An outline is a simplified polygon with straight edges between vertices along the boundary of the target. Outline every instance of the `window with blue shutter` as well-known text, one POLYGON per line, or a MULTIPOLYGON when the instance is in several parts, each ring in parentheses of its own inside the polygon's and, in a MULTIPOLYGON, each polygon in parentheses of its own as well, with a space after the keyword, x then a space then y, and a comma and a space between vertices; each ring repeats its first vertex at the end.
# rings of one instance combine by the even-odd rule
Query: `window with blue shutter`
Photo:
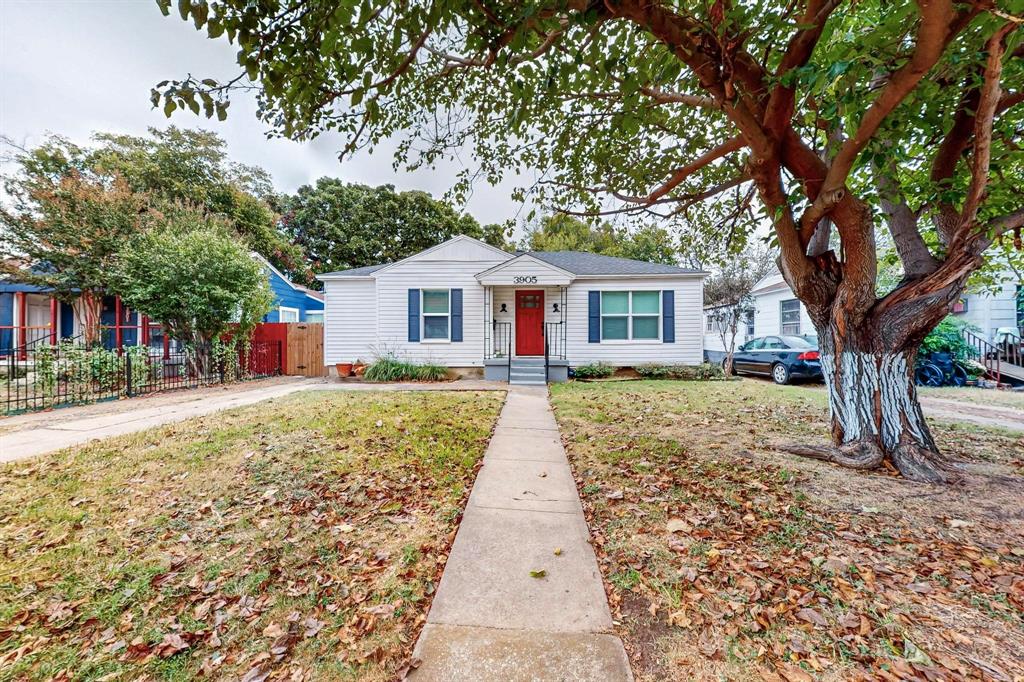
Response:
POLYGON ((420 342, 420 289, 408 289, 408 342, 420 342))
POLYGON ((588 291, 588 343, 600 343, 601 335, 600 325, 601 325, 601 291, 588 291))
POLYGON ((674 290, 662 290, 662 325, 663 323, 662 338, 664 343, 675 343, 675 337, 674 295, 674 290))
POLYGON ((451 342, 463 342, 463 289, 451 289, 450 293, 451 313, 451 342))

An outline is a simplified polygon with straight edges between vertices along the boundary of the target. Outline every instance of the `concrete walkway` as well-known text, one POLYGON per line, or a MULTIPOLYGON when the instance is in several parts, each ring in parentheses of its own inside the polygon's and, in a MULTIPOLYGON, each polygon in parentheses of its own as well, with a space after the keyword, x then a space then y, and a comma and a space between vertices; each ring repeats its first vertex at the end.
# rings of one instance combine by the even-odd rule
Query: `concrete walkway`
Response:
POLYGON ((93 414, 75 419, 62 419, 49 422, 39 422, 31 427, 0 434, 0 463, 19 460, 96 440, 130 433, 219 411, 248 405, 325 385, 319 380, 296 379, 292 381, 219 395, 202 395, 189 400, 152 406, 140 401, 139 408, 128 411, 119 409, 103 414, 93 414))
POLYGON ((1024 432, 1024 411, 1007 406, 991 405, 972 403, 941 398, 921 397, 920 402, 927 416, 932 418, 956 422, 963 422, 1015 431, 1024 432))
POLYGON ((422 662, 409 678, 415 682, 500 680, 504 682, 576 681, 615 682, 633 680, 620 638, 610 633, 612 621, 579 497, 548 400, 546 388, 511 387, 471 494, 436 595, 413 656, 422 662))

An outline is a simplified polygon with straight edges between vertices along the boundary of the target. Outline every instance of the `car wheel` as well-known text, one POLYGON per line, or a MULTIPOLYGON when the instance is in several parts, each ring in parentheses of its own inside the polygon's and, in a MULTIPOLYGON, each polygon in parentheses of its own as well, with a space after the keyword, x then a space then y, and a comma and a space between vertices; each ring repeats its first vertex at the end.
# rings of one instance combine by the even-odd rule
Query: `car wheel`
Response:
POLYGON ((790 373, 788 369, 784 364, 776 363, 771 370, 771 374, 773 379, 776 384, 783 385, 788 384, 790 380, 790 373))

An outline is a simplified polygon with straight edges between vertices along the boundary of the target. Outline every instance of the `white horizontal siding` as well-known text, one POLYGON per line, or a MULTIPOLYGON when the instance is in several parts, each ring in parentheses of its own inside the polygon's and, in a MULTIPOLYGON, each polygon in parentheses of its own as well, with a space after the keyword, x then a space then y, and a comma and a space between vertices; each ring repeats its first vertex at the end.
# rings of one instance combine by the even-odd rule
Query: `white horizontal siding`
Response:
POLYGON ((685 278, 617 279, 575 281, 568 289, 567 322, 566 336, 568 361, 572 367, 599 361, 618 366, 634 366, 647 363, 670 364, 700 364, 703 359, 703 281, 698 277, 685 278), (604 291, 639 290, 667 290, 674 290, 675 326, 675 343, 665 343, 661 341, 588 343, 589 309, 588 292, 593 290, 604 291))
MULTIPOLYGON (((760 336, 781 334, 781 301, 795 299, 793 292, 788 287, 780 290, 758 294, 754 296, 756 308, 754 323, 754 336, 760 336)), ((817 334, 803 303, 800 302, 800 335, 817 334)))
POLYGON ((1017 327, 1016 292, 1017 286, 1016 282, 1007 282, 1002 285, 999 291, 992 293, 968 294, 967 299, 968 311, 955 315, 978 328, 986 339, 990 340, 994 337, 996 330, 1002 327, 1017 327))
POLYGON ((484 357, 484 287, 476 280, 475 275, 501 261, 440 261, 419 259, 399 264, 377 277, 377 292, 378 320, 377 331, 378 345, 408 360, 434 362, 451 367, 482 366, 484 357), (408 289, 444 289, 461 288, 463 292, 463 342, 408 342, 408 289))
POLYGON ((376 303, 375 284, 374 280, 330 280, 325 283, 325 327, 324 350, 325 364, 329 366, 339 362, 368 361, 372 359, 376 342, 377 308, 376 303))

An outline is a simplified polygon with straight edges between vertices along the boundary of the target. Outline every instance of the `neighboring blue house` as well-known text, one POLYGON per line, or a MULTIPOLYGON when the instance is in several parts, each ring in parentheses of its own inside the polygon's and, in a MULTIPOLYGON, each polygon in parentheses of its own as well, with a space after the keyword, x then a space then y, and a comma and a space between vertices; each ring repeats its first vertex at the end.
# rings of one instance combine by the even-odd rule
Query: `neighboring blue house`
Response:
MULTIPOLYGON (((56 301, 51 298, 47 289, 18 282, 8 277, 0 277, 0 356, 4 356, 12 349, 38 342, 53 342, 61 338, 71 338, 81 333, 80 320, 84 315, 82 301, 75 301, 73 305, 56 301)), ((117 296, 103 296, 96 304, 101 329, 105 330, 104 343, 111 348, 127 345, 169 346, 158 321, 150 320, 123 306, 117 296)), ((272 310, 264 317, 264 322, 323 322, 323 295, 293 283, 255 252, 252 257, 264 265, 275 299, 272 310)))
POLYGON ((253 258, 263 264, 267 271, 270 285, 275 297, 274 307, 264 318, 263 322, 309 322, 322 323, 324 306, 323 295, 319 292, 314 291, 293 283, 258 253, 252 253, 253 258))

